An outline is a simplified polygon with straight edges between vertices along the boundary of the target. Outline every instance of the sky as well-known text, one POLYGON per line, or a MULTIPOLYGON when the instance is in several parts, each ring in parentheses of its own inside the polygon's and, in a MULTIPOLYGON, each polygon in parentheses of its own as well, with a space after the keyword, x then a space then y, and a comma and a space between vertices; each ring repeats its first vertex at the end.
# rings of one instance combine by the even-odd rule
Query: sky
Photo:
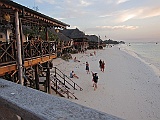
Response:
POLYGON ((41 13, 61 21, 71 26, 66 29, 78 28, 81 32, 82 31, 87 35, 91 35, 93 34, 99 36, 103 40, 110 39, 119 41, 132 42, 160 42, 160 0, 11 0, 29 8, 34 9, 38 7, 37 11, 41 13))

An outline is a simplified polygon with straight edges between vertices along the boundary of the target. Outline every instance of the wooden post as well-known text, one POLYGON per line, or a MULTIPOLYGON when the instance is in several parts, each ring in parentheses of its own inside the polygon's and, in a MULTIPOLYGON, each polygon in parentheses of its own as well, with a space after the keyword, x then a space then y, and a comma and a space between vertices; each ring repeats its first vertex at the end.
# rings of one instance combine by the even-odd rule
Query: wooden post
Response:
POLYGON ((19 20, 18 11, 16 11, 15 14, 15 21, 16 33, 17 47, 17 56, 18 70, 18 79, 21 85, 22 84, 23 86, 23 71, 22 62, 22 58, 21 54, 22 56, 21 49, 21 44, 20 35, 19 20))
POLYGON ((49 56, 50 57, 52 53, 51 52, 51 44, 52 43, 48 42, 48 46, 49 56))
POLYGON ((47 92, 47 87, 46 80, 44 80, 44 92, 48 93, 47 92))
POLYGON ((38 70, 39 72, 38 65, 35 65, 35 79, 36 85, 36 89, 39 90, 39 77, 38 70))
POLYGON ((43 57, 42 44, 43 43, 41 39, 40 44, 40 49, 41 57, 43 57))
POLYGON ((48 31, 47 26, 45 27, 46 33, 46 41, 48 41, 48 31))
POLYGON ((56 70, 56 66, 55 68, 55 76, 56 78, 57 71, 56 70))
POLYGON ((48 89, 48 93, 51 94, 51 90, 50 79, 50 73, 49 62, 47 62, 47 69, 46 78, 46 82, 48 89))
POLYGON ((21 19, 20 17, 19 21, 20 35, 21 42, 21 46, 22 60, 22 64, 24 68, 24 58, 25 60, 24 55, 24 48, 23 50, 24 43, 23 38, 22 34, 23 36, 23 32, 21 19))

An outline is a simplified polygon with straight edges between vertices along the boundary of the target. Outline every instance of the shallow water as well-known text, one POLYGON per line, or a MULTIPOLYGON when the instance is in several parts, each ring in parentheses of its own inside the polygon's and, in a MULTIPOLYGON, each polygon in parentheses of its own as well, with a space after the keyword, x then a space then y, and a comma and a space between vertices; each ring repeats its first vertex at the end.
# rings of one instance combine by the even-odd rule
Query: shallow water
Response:
POLYGON ((159 72, 160 70, 160 43, 156 43, 146 42, 144 43, 127 43, 124 45, 122 45, 122 49, 130 53, 131 53, 131 52, 135 54, 140 58, 142 59, 149 64, 154 66, 154 68, 156 68, 159 72))

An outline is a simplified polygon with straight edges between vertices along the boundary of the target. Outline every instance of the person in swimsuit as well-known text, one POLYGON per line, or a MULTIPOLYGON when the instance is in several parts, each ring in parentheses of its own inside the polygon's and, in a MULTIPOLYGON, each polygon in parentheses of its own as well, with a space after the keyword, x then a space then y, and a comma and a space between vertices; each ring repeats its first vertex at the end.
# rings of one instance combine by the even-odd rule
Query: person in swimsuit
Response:
POLYGON ((89 69, 89 64, 90 63, 86 62, 86 70, 87 74, 90 74, 89 69))

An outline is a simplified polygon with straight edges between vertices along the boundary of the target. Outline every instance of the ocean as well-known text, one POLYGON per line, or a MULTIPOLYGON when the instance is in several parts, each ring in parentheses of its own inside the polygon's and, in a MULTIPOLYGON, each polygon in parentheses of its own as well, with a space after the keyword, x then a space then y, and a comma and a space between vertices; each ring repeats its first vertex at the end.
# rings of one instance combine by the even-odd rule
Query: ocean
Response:
POLYGON ((150 65, 151 65, 151 66, 155 71, 156 73, 157 71, 160 76, 160 72, 159 74, 160 70, 160 41, 159 43, 151 42, 145 42, 141 43, 139 42, 135 42, 133 43, 127 43, 121 46, 123 50, 124 50, 130 54, 138 58, 139 58, 144 62, 150 65))

